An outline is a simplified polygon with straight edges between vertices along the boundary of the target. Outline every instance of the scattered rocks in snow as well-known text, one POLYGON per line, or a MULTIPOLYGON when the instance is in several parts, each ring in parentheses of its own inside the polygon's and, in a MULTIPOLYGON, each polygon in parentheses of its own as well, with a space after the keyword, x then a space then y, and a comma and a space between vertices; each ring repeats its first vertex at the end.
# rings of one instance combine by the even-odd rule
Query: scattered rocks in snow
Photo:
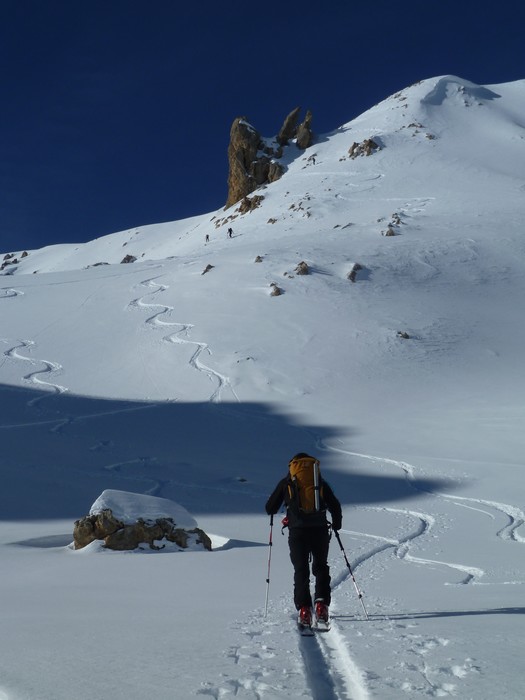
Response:
POLYGON ((137 259, 135 256, 128 254, 121 260, 121 264, 126 264, 135 262, 137 259))
POLYGON ((297 266, 295 269, 295 273, 298 275, 308 275, 309 273, 309 268, 306 262, 305 261, 301 261, 297 266))
POLYGON ((401 225, 402 222, 401 219, 400 215, 396 212, 395 212, 392 214, 391 225, 401 225))
MULTIPOLYGON (((14 253, 8 253, 4 255, 2 264, 0 266, 0 271, 3 271, 7 267, 11 265, 15 265, 19 264, 19 260, 14 253)), ((28 256, 27 251, 23 251, 20 256, 20 260, 28 256)))
POLYGON ((244 214, 252 211, 259 207, 264 199, 264 196, 260 195, 256 195, 253 197, 244 197, 239 206, 238 210, 240 214, 244 214))
POLYGON ((283 294, 283 290, 275 283, 274 282, 270 284, 271 289, 270 296, 274 297, 283 294))
POLYGON ((410 335, 407 332, 403 331, 398 331, 397 333, 397 337, 404 339, 410 339, 410 335))
POLYGON ((201 274, 203 275, 210 271, 210 270, 214 268, 214 266, 210 264, 207 264, 205 268, 201 274))
MULTIPOLYGON (((235 213, 223 218, 216 219, 214 224, 216 229, 227 224, 229 224, 233 221, 238 217, 238 213, 235 213)), ((217 217, 214 217, 210 220, 212 221, 217 217)))
POLYGON ((74 527, 74 550, 82 549, 95 541, 102 541, 104 548, 119 551, 135 550, 147 544, 150 549, 157 550, 163 549, 170 543, 177 549, 197 548, 211 550, 211 541, 207 534, 196 526, 196 521, 183 507, 167 499, 120 491, 105 490, 93 505, 88 515, 76 521, 74 527))
POLYGON ((395 229, 403 224, 403 222, 400 213, 394 212, 391 217, 390 223, 388 225, 386 232, 382 230, 382 235, 387 236, 393 236, 398 235, 395 229))
POLYGON ((260 263, 263 262, 263 257, 259 255, 257 255, 254 262, 256 263, 260 263))

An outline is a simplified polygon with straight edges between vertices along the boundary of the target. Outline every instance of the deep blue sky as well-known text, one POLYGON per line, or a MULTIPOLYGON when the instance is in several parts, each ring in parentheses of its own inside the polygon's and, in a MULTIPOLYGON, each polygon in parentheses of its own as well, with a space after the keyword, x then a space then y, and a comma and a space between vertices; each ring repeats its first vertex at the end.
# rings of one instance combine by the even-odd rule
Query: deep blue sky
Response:
POLYGON ((7 252, 62 242, 77 243, 134 226, 184 218, 222 207, 227 195, 227 148, 231 123, 236 116, 245 115, 264 136, 275 135, 287 113, 297 106, 312 109, 316 133, 329 132, 386 97, 420 79, 451 73, 483 85, 525 79, 523 25, 525 14, 521 0, 507 0, 486 4, 469 0, 412 2, 331 0, 320 3, 269 1, 258 3, 210 0, 188 3, 178 0, 0 0, 1 107, 0 112, 0 252, 7 252))

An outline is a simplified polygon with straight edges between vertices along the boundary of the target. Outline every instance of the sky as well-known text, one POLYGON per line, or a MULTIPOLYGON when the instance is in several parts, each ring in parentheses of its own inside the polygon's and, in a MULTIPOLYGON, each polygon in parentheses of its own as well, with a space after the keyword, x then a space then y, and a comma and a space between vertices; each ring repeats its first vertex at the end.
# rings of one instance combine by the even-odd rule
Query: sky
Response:
POLYGON ((244 114, 264 137, 276 134, 289 111, 298 106, 313 111, 313 130, 320 134, 330 132, 386 97, 420 79, 451 74, 485 85, 525 78, 523 39, 516 29, 525 16, 520 2, 504 0, 482 11, 478 2, 396 2, 380 0, 374 3, 326 2, 316 9, 270 0, 262 4, 236 1, 187 3, 173 1, 103 0, 0 0, 0 49, 2 100, 0 115, 0 252, 10 252, 64 242, 76 243, 141 225, 176 220, 214 210, 225 204, 227 193, 227 150, 231 123, 244 114))

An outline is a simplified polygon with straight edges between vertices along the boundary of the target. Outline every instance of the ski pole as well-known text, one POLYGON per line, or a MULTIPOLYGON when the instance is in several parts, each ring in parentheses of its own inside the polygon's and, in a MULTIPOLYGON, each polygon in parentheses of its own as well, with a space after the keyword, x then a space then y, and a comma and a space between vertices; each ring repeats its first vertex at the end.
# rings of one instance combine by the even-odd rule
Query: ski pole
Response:
POLYGON ((267 617, 268 607, 269 590, 270 578, 271 556, 273 541, 272 542, 273 532, 273 513, 270 517, 270 531, 269 542, 268 565, 266 584, 267 584, 266 589, 265 610, 264 615, 265 619, 267 617))
POLYGON ((369 620, 369 617, 364 604, 362 593, 359 588, 356 581, 349 562, 345 551, 338 532, 337 530, 334 530, 335 535, 340 547, 348 569, 350 573, 354 586, 362 606, 366 619, 369 620))

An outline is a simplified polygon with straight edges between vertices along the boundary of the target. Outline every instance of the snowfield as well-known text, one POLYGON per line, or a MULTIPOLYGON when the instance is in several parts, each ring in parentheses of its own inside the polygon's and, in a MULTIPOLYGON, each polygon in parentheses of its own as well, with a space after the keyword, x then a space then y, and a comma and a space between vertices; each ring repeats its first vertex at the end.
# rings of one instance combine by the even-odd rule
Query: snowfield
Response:
POLYGON ((525 567, 524 411, 525 283, 525 81, 484 87, 454 76, 441 76, 405 88, 300 152, 292 143, 285 152, 286 171, 282 179, 256 192, 265 196, 260 208, 244 216, 230 210, 115 233, 86 243, 12 252, 17 260, 0 273, 0 561, 0 700, 188 700, 194 698, 357 700, 450 697, 477 700, 523 697, 522 661, 525 567), (331 541, 332 627, 329 633, 305 639, 296 633, 287 542, 274 519, 268 614, 264 617, 270 529, 263 504, 296 451, 313 453, 344 508, 341 537, 370 619, 366 618, 337 542, 331 541), (213 551, 139 551, 124 553, 71 548, 73 525, 106 490, 127 491, 131 511, 142 494, 172 501, 175 512, 212 536, 213 551), (370 156, 349 157, 349 148, 371 137, 379 147, 370 156), (294 272, 302 260, 310 267, 308 276, 294 272), (271 297, 273 283, 284 293, 271 297), (119 264, 127 254, 137 262, 119 264))

